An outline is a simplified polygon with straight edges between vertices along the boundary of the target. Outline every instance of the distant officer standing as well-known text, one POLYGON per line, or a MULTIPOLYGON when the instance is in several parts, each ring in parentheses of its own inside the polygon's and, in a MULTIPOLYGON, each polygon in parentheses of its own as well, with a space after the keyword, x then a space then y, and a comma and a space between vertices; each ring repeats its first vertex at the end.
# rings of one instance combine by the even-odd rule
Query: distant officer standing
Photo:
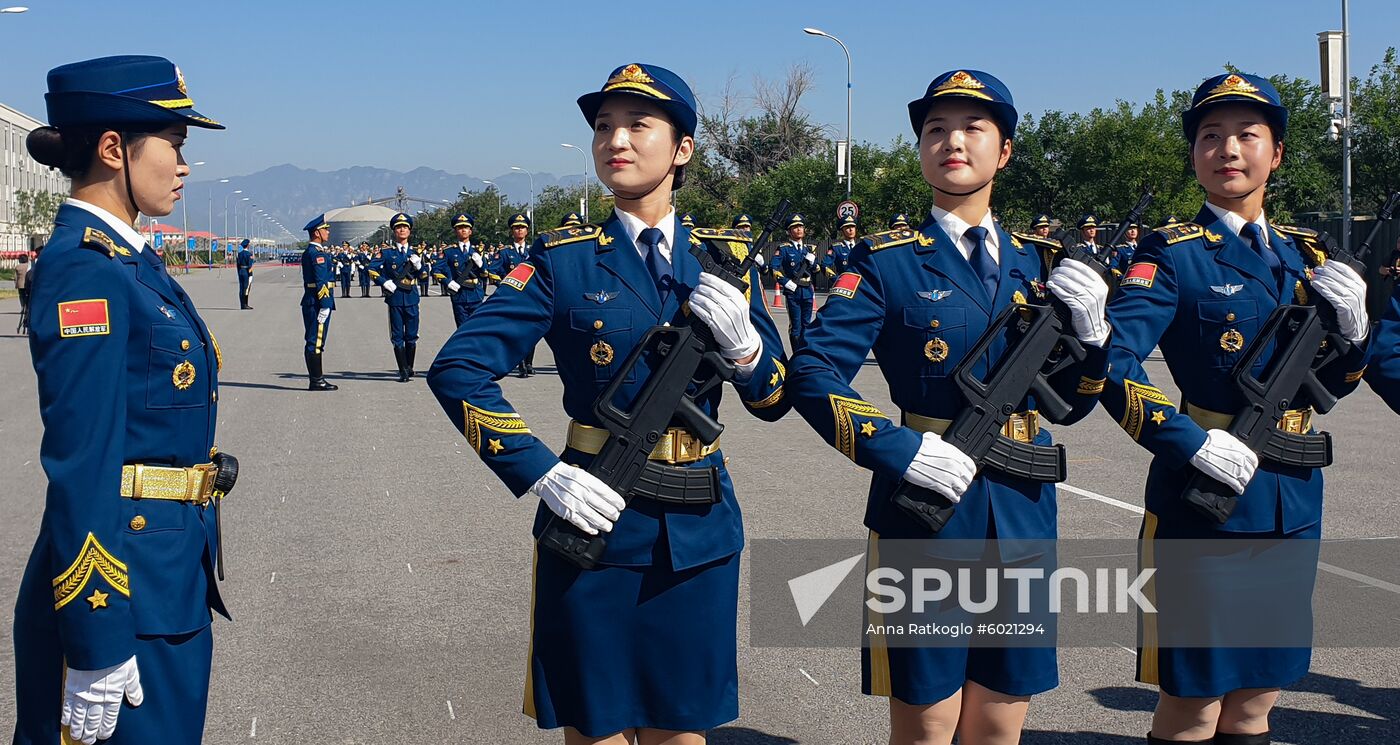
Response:
POLYGON ((1046 239, 1050 238, 1053 222, 1050 216, 1044 212, 1036 216, 1032 224, 1032 234, 1037 237, 1046 239))
POLYGON ((1076 224, 1080 234, 1076 248, 1087 248, 1094 256, 1098 256, 1102 250, 1097 244, 1098 221, 1092 213, 1085 213, 1076 224))
POLYGON ((693 216, 689 212, 681 214, 680 219, 681 225, 687 228, 695 228, 695 222, 693 216))
POLYGON ((582 217, 576 212, 570 212, 565 217, 560 226, 560 228, 566 228, 581 226, 583 223, 582 217))
MULTIPOLYGON (((529 251, 528 237, 531 227, 530 218, 523 213, 515 213, 510 219, 510 228, 512 243, 501 248, 491 272, 498 277, 506 277, 516 266, 525 261, 529 251)), ((533 362, 536 349, 532 346, 516 369, 518 377, 525 378, 534 374, 533 362)))
MULTIPOLYGON (((1371 357, 1364 378, 1370 386, 1396 413, 1400 413, 1400 284, 1396 284, 1383 317, 1375 329, 1371 349, 1371 357)), ((1400 239, 1387 267, 1382 265, 1382 272, 1388 275, 1391 282, 1395 281, 1396 273, 1400 268, 1400 239)))
POLYGON ((355 260, 358 284, 361 290, 361 297, 369 297, 369 292, 371 284, 368 267, 372 259, 368 243, 361 243, 355 256, 355 260))
POLYGON ((238 277, 240 310, 251 310, 250 299, 252 279, 252 267, 254 263, 253 255, 249 249, 249 240, 245 238, 240 243, 241 248, 236 257, 236 269, 238 277))
POLYGON ((1115 274, 1121 275, 1131 263, 1137 247, 1141 227, 1137 222, 1128 226, 1122 243, 1111 248, 1109 266, 1114 270, 1115 274))
POLYGON ((341 289, 341 297, 350 298, 350 289, 353 277, 353 258, 348 242, 340 247, 335 256, 336 268, 336 273, 341 289))
POLYGON ((849 266, 851 251, 856 247, 858 231, 858 224, 854 218, 849 216, 842 219, 839 225, 840 238, 832 244, 823 262, 823 268, 828 277, 835 277, 846 272, 849 266))
POLYGON ((471 242, 474 226, 474 219, 470 214, 462 213, 454 218, 453 224, 458 243, 446 249, 441 260, 434 267, 435 276, 444 282, 451 298, 455 326, 459 327, 485 299, 485 289, 488 277, 484 256, 471 242))
POLYGON ((309 378, 308 390, 319 391, 337 390, 339 388, 325 380, 323 373, 323 352, 334 307, 335 262, 331 254, 324 250, 324 242, 329 240, 330 227, 323 213, 307 223, 304 229, 309 233, 309 243, 301 258, 303 293, 301 304, 304 329, 304 356, 309 378))
POLYGON ((428 266, 409 242, 412 234, 413 217, 401 212, 391 217, 390 226, 394 236, 394 244, 384 249, 379 259, 371 264, 370 275, 372 280, 387 292, 385 299, 388 310, 390 337, 398 369, 398 382, 406 382, 414 376, 414 364, 418 339, 420 297, 417 290, 417 283, 429 281, 428 266))
POLYGON ((811 321, 814 299, 812 276, 818 269, 818 260, 815 253, 815 246, 805 243, 805 223, 802 214, 793 213, 786 226, 791 240, 782 245, 773 259, 773 272, 785 296, 789 319, 789 336, 792 349, 796 350, 803 339, 807 327, 811 321))
POLYGON ((893 216, 889 222, 888 227, 890 230, 905 229, 909 229, 909 221, 907 215, 904 213, 898 213, 893 216))

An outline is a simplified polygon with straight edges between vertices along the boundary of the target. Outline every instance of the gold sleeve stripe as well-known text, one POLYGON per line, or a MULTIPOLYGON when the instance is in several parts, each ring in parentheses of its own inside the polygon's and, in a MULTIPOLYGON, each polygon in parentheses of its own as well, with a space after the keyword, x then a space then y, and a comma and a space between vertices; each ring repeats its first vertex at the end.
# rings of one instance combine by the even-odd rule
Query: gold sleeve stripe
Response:
POLYGON ((829 394, 834 417, 834 445, 853 462, 856 460, 855 445, 858 428, 852 417, 861 416, 871 419, 877 418, 888 419, 886 415, 873 405, 862 400, 829 394))
POLYGON ((211 344, 216 356, 216 367, 217 371, 222 371, 223 359, 221 348, 211 330, 210 335, 211 344))
POLYGON ((1125 412, 1120 425, 1135 441, 1139 439, 1143 425, 1147 417, 1145 409, 1147 403, 1170 407, 1174 406, 1161 390, 1151 385, 1141 384, 1125 379, 1124 384, 1126 403, 1125 412))
POLYGON ((772 358, 776 368, 775 379, 776 377, 775 389, 765 398, 757 402, 747 402, 748 406, 753 409, 759 409, 768 408, 777 404, 782 400, 784 393, 784 388, 786 373, 784 365, 778 359, 772 358))
POLYGON ((95 571, 115 590, 126 597, 130 597, 129 580, 126 565, 115 558, 98 542, 93 533, 89 532, 76 560, 63 573, 53 580, 52 585, 54 590, 55 610, 60 610, 80 594, 95 571))
POLYGON ((1098 395, 1104 390, 1106 383, 1106 379, 1093 379, 1086 377, 1081 377, 1077 390, 1078 395, 1098 395))
POLYGON ((472 447, 479 453, 483 442, 481 432, 483 428, 502 434, 532 434, 520 415, 513 412, 491 412, 463 402, 464 412, 464 433, 472 447))
POLYGON ((1364 367, 1357 371, 1345 374, 1344 381, 1349 384, 1359 382, 1365 374, 1367 367, 1364 367))

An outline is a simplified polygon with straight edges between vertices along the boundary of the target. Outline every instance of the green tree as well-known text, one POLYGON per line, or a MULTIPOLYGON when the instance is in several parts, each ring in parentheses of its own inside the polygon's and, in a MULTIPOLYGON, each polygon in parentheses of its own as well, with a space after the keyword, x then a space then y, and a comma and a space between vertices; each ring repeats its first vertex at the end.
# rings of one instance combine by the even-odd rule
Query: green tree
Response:
POLYGON ((1389 192, 1400 189, 1400 65, 1395 47, 1390 47, 1386 52, 1381 63, 1372 68, 1367 79, 1357 84, 1353 102, 1352 118, 1353 132, 1353 169, 1354 179, 1353 202, 1358 214, 1368 214, 1376 208, 1389 192))
POLYGON ((25 239, 42 232, 53 223, 58 208, 65 199, 65 195, 41 190, 18 190, 16 194, 18 205, 14 222, 25 239))

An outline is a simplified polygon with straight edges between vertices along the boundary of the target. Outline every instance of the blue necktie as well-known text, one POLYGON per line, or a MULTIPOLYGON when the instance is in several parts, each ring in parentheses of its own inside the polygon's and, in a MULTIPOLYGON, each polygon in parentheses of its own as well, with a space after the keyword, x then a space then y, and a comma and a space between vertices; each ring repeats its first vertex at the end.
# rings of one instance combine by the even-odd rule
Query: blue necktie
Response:
POLYGON ((659 247, 663 237, 662 231, 657 228, 646 228, 639 234, 639 242, 646 250, 646 263, 650 274, 657 287, 658 293, 663 304, 667 301, 671 287, 671 264, 662 254, 659 247))
POLYGON ((999 282, 999 268, 996 262, 992 258, 986 244, 988 233, 987 229, 975 225, 967 230, 966 235, 973 240, 973 248, 969 263, 981 281, 989 303, 994 303, 999 282))
POLYGON ((1245 225, 1241 231, 1241 236, 1245 241, 1261 258, 1271 271, 1276 285, 1281 279, 1281 263, 1277 255, 1265 240, 1260 225, 1251 222, 1245 225))

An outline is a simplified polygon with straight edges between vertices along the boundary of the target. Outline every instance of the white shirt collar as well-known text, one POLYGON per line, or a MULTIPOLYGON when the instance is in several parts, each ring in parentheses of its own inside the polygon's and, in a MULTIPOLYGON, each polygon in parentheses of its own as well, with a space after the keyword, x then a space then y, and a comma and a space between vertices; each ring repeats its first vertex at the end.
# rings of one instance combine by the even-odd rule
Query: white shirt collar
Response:
MULTIPOLYGON (((955 244, 965 259, 970 259, 974 245, 971 238, 965 235, 972 226, 955 214, 934 206, 930 212, 931 216, 955 244)), ((990 211, 988 211, 978 225, 987 230, 986 246, 991 257, 999 264, 999 239, 998 232, 990 211)))
MULTIPOLYGON (((1242 230, 1248 222, 1240 215, 1207 202, 1206 207, 1238 237, 1242 237, 1242 230)), ((1261 210, 1259 217, 1252 222, 1260 226, 1266 246, 1270 244, 1270 233, 1265 213, 1261 210)))
POLYGON ((410 250, 409 244, 397 244, 397 243, 393 245, 395 249, 400 251, 406 253, 410 250))
POLYGON ((641 219, 620 209, 614 210, 625 230, 641 256, 645 259, 645 250, 639 243, 640 232, 649 227, 657 227, 662 233, 662 239, 658 247, 664 257, 670 262, 674 243, 675 223, 675 209, 671 208, 657 226, 649 226, 641 219))
POLYGON ((132 247, 139 253, 143 250, 146 240, 134 227, 104 209, 90 203, 70 197, 65 200, 64 204, 85 210, 97 217, 118 233, 119 237, 132 247))

